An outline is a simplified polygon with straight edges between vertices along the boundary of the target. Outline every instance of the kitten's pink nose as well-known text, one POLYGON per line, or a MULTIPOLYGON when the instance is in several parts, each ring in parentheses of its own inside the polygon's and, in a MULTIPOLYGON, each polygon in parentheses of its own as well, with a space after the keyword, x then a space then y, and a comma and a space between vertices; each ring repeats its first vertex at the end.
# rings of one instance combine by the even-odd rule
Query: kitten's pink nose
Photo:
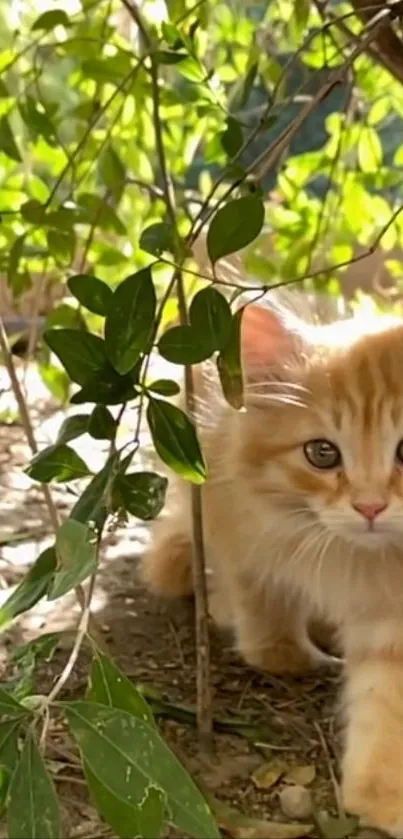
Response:
POLYGON ((363 503, 353 504, 354 509, 362 515, 369 521, 371 522, 381 513, 387 508, 387 504, 382 502, 375 502, 373 503, 363 503))

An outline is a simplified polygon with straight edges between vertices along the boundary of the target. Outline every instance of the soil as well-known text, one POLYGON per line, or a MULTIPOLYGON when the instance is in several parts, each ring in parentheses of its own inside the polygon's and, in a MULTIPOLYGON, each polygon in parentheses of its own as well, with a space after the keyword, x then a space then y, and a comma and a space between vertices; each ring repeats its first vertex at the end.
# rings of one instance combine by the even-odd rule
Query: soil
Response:
MULTIPOLYGON (((147 526, 132 519, 126 527, 118 527, 107 534, 92 608, 111 656, 132 680, 155 691, 168 705, 166 718, 158 720, 163 735, 197 781, 220 802, 230 805, 252 820, 239 828, 222 808, 218 820, 229 836, 286 839, 291 836, 377 836, 369 831, 356 834, 354 824, 339 819, 338 782, 339 739, 337 717, 338 676, 332 673, 300 679, 274 678, 254 671, 242 663, 231 647, 231 639, 218 634, 212 626, 211 675, 216 726, 213 756, 207 757, 199 747, 193 713, 188 714, 185 722, 174 718, 182 715, 180 705, 194 710, 196 689, 192 602, 162 604, 149 597, 136 580, 136 565, 148 539, 147 526), (308 820, 289 819, 281 813, 279 798, 288 770, 307 766, 315 814, 308 820), (267 762, 266 788, 258 789, 252 773, 267 762), (332 829, 321 820, 322 810, 338 819, 332 829), (267 820, 268 826, 256 826, 255 819, 267 820), (294 833, 284 824, 294 822, 294 833)), ((13 419, 15 408, 0 367, 0 605, 44 546, 51 542, 51 529, 42 491, 21 472, 29 456, 22 427, 13 419)), ((113 835, 99 818, 88 797, 79 767, 77 752, 62 723, 57 717, 48 728, 47 755, 62 804, 64 836, 88 839, 113 835)), ((75 629, 80 611, 72 594, 55 603, 44 601, 20 619, 2 636, 0 649, 3 685, 16 674, 10 658, 17 646, 44 633, 75 629)), ((26 371, 27 398, 40 447, 53 441, 64 414, 54 407, 33 370, 26 371)), ((35 675, 35 693, 47 693, 62 670, 72 643, 71 631, 62 636, 61 647, 49 663, 41 663, 35 675)), ((65 688, 65 697, 82 697, 88 681, 89 651, 85 647, 65 688)), ((51 489, 61 518, 73 500, 64 488, 51 489)), ((92 465, 102 462, 102 447, 91 453, 87 439, 82 450, 92 465)), ((126 427, 133 427, 129 416, 126 427)), ((168 836, 179 836, 172 829, 168 836)))

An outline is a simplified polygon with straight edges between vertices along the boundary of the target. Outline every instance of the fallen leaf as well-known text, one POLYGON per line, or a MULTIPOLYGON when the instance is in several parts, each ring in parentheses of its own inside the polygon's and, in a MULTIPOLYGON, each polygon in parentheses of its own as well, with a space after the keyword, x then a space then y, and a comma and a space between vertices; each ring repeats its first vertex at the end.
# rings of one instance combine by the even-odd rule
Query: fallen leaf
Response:
POLYGON ((208 795, 208 802, 215 816, 218 826, 228 835, 233 839, 297 839, 312 835, 313 825, 306 825, 276 822, 253 818, 245 815, 221 801, 210 795, 208 795))
POLYGON ((285 783, 294 785, 307 786, 312 783, 316 775, 316 767, 313 765, 301 765, 293 768, 285 774, 284 779, 285 783))
POLYGON ((314 816, 321 834, 324 839, 348 839, 354 835, 354 833, 358 826, 358 819, 351 816, 343 816, 335 817, 331 816, 325 811, 318 811, 314 816))
POLYGON ((259 789, 268 789, 275 785, 288 769, 287 764, 280 760, 272 760, 272 761, 261 764, 252 774, 251 778, 255 786, 259 789))

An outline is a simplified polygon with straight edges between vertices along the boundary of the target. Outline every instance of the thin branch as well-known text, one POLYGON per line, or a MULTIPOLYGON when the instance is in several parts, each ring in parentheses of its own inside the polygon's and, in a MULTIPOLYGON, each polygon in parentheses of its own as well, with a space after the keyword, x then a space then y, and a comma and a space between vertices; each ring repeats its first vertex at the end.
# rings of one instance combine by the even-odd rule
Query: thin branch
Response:
MULTIPOLYGON (((210 648, 207 593, 205 567, 205 557, 202 516, 202 500, 200 487, 194 485, 190 486, 192 519, 192 564, 195 601, 196 625, 197 683, 197 720, 200 743, 208 752, 212 749, 212 703, 210 677, 210 648)), ((180 264, 173 274, 173 279, 176 284, 180 321, 183 326, 188 322, 187 306, 181 267, 183 260, 177 227, 175 207, 175 196, 166 161, 160 113, 160 102, 158 64, 153 53, 153 44, 136 4, 126 0, 122 0, 137 25, 150 56, 151 64, 151 81, 154 124, 157 153, 166 208, 176 240, 177 254, 180 264)), ((185 390, 187 411, 195 420, 195 393, 192 366, 185 365, 185 390)))

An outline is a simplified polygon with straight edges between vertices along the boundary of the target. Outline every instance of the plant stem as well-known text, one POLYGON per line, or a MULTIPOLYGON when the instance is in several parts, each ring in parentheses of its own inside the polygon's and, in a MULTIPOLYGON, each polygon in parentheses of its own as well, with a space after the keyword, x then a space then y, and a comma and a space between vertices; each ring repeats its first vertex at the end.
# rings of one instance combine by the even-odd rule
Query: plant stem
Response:
MULTIPOLYGON (((191 485, 192 545, 192 563, 195 605, 195 623, 197 670, 197 721, 200 744, 207 752, 212 750, 212 701, 210 677, 210 652, 207 593, 205 570, 205 557, 203 533, 201 490, 199 486, 191 485)), ((153 43, 138 7, 127 0, 121 0, 137 25, 145 46, 148 51, 151 64, 150 74, 151 78, 154 124, 157 153, 162 183, 162 188, 167 212, 176 241, 177 256, 179 265, 174 272, 173 278, 176 282, 176 286, 180 321, 183 326, 188 320, 186 299, 181 268, 183 263, 183 250, 177 230, 175 203, 175 196, 166 162, 160 114, 160 103, 158 69, 158 64, 154 56, 153 43)), ((195 419, 194 414, 195 394, 192 367, 188 364, 185 368, 185 391, 187 412, 195 419)))

